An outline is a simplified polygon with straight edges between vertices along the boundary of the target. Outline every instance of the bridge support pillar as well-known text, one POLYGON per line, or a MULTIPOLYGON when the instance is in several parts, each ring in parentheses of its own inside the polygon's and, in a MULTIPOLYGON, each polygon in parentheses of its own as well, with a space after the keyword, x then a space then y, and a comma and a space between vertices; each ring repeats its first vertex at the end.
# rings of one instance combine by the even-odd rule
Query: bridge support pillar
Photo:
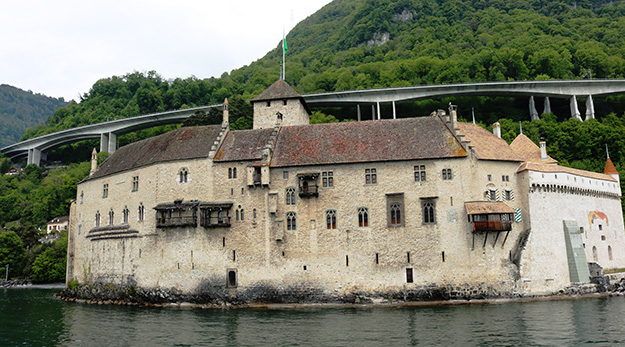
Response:
POLYGON ((588 95, 587 99, 586 100, 586 116, 585 120, 594 119, 595 117, 595 113, 593 100, 591 95, 588 95))
POLYGON ((116 147, 117 135, 111 132, 111 133, 108 134, 108 150, 109 154, 113 154, 116 150, 116 147))
POLYGON ((552 113, 550 105, 550 102, 549 97, 545 97, 544 101, 544 105, 543 114, 545 114, 552 113))
POLYGON ((392 102, 393 114, 393 119, 396 119, 396 108, 395 101, 392 102))
POLYGON ((377 102, 377 119, 379 120, 381 119, 380 104, 381 103, 377 102))
POLYGON ((102 133, 101 136, 100 148, 100 152, 108 152, 108 146, 109 142, 108 133, 102 133))
POLYGON ((538 115, 538 113, 536 109, 534 97, 532 96, 530 96, 529 104, 529 108, 530 116, 532 121, 540 119, 538 115))
POLYGON ((28 150, 28 154, 27 163, 28 165, 33 164, 40 166, 41 156, 41 150, 40 150, 36 148, 32 148, 28 150))
POLYGON ((357 120, 360 121, 361 121, 361 109, 359 103, 357 106, 357 120))
POLYGON ((375 105, 371 105, 372 119, 373 120, 377 119, 376 118, 375 109, 375 105))
POLYGON ((582 120, 580 114, 577 103, 576 97, 574 94, 570 99, 570 106, 571 114, 571 118, 575 118, 580 120, 581 121, 582 120))

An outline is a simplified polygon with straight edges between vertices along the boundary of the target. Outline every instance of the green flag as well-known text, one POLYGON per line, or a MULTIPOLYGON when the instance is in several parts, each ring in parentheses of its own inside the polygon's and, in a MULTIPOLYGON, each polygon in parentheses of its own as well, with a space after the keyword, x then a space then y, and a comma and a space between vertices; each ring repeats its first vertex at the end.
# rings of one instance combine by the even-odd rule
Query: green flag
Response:
POLYGON ((286 37, 284 37, 283 42, 283 49, 285 54, 287 53, 288 49, 287 44, 286 37))

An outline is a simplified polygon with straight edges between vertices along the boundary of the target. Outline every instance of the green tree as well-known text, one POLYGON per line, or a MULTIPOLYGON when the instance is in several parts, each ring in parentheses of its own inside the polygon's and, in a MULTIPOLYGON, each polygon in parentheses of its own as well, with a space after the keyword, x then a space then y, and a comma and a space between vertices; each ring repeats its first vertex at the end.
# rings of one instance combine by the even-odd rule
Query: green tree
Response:
POLYGON ((66 270, 66 260, 68 240, 67 232, 63 231, 59 239, 53 243, 53 245, 37 256, 32 266, 32 280, 40 282, 61 282, 65 280, 66 270))
POLYGON ((9 263, 9 277, 12 278, 21 274, 25 252, 25 249, 21 239, 14 231, 5 231, 0 233, 0 267, 4 268, 9 263))

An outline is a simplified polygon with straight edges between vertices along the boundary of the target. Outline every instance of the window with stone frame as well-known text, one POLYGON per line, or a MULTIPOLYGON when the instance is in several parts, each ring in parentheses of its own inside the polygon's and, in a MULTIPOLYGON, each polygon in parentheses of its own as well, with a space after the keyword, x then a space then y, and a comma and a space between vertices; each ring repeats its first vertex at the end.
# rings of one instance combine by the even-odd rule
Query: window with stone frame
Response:
POLYGON ((99 210, 96 212, 95 219, 95 227, 99 227, 100 225, 101 220, 101 216, 99 210))
POLYGON ((417 165, 415 166, 414 167, 414 178, 416 182, 426 181, 426 169, 425 165, 417 165))
POLYGON ((129 209, 125 206, 122 213, 122 224, 128 224, 129 222, 129 209))
POLYGON ((331 171, 325 171, 327 172, 322 172, 322 187, 326 188, 331 187, 333 187, 333 172, 331 171))
POLYGON ((114 225, 114 212, 112 208, 109 212, 108 217, 109 215, 108 225, 114 225))
POLYGON ((108 183, 104 183, 103 186, 103 191, 102 196, 103 198, 107 198, 108 197, 109 185, 108 183))
POLYGON ((487 197, 489 201, 497 201, 497 190, 493 188, 492 188, 487 191, 487 197))
POLYGON ((361 227, 368 227, 369 225, 369 215, 368 208, 364 207, 360 207, 359 209, 358 207, 358 226, 361 227))
POLYGON ((370 184, 377 184, 377 173, 375 168, 368 168, 370 169, 365 169, 365 183, 369 185, 370 184))
POLYGON ((336 210, 331 209, 326 211, 326 228, 329 229, 336 229, 336 210))
POLYGON ((286 215, 286 222, 287 230, 297 230, 297 217, 295 212, 287 212, 286 215))
POLYGON ((436 204, 434 199, 422 199, 421 204, 422 204, 422 208, 423 224, 436 224, 436 204))
POLYGON ((286 205, 294 205, 296 204, 295 195, 296 189, 293 187, 290 187, 286 188, 286 205))
POLYGON ((140 176, 136 175, 132 177, 132 190, 133 192, 138 191, 139 185, 139 177, 140 176))
POLYGON ((512 189, 505 189, 504 192, 504 196, 505 200, 509 201, 513 201, 514 199, 514 191, 513 193, 512 189))
POLYGON ((183 167, 179 171, 179 183, 187 183, 188 181, 188 169, 183 167))
POLYGON ((144 220, 145 218, 145 209, 142 203, 140 203, 140 204, 137 211, 137 220, 140 222, 144 220))
POLYGON ((452 170, 449 168, 445 168, 447 169, 442 169, 442 179, 445 180, 452 180, 452 170))
POLYGON ((393 194, 386 194, 387 210, 387 225, 390 227, 395 227, 404 226, 404 193, 397 193, 393 194))

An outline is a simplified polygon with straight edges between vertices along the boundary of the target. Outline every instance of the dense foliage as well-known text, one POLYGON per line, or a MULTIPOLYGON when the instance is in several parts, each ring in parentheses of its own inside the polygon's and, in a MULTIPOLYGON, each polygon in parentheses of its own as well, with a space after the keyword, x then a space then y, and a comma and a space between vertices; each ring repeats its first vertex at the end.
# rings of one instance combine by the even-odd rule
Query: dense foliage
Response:
POLYGON ((61 107, 67 104, 63 98, 53 98, 38 94, 34 94, 30 91, 26 91, 7 85, 0 85, 0 148, 10 145, 18 141, 21 135, 28 129, 37 125, 44 124, 47 118, 51 117, 57 108, 61 107))

